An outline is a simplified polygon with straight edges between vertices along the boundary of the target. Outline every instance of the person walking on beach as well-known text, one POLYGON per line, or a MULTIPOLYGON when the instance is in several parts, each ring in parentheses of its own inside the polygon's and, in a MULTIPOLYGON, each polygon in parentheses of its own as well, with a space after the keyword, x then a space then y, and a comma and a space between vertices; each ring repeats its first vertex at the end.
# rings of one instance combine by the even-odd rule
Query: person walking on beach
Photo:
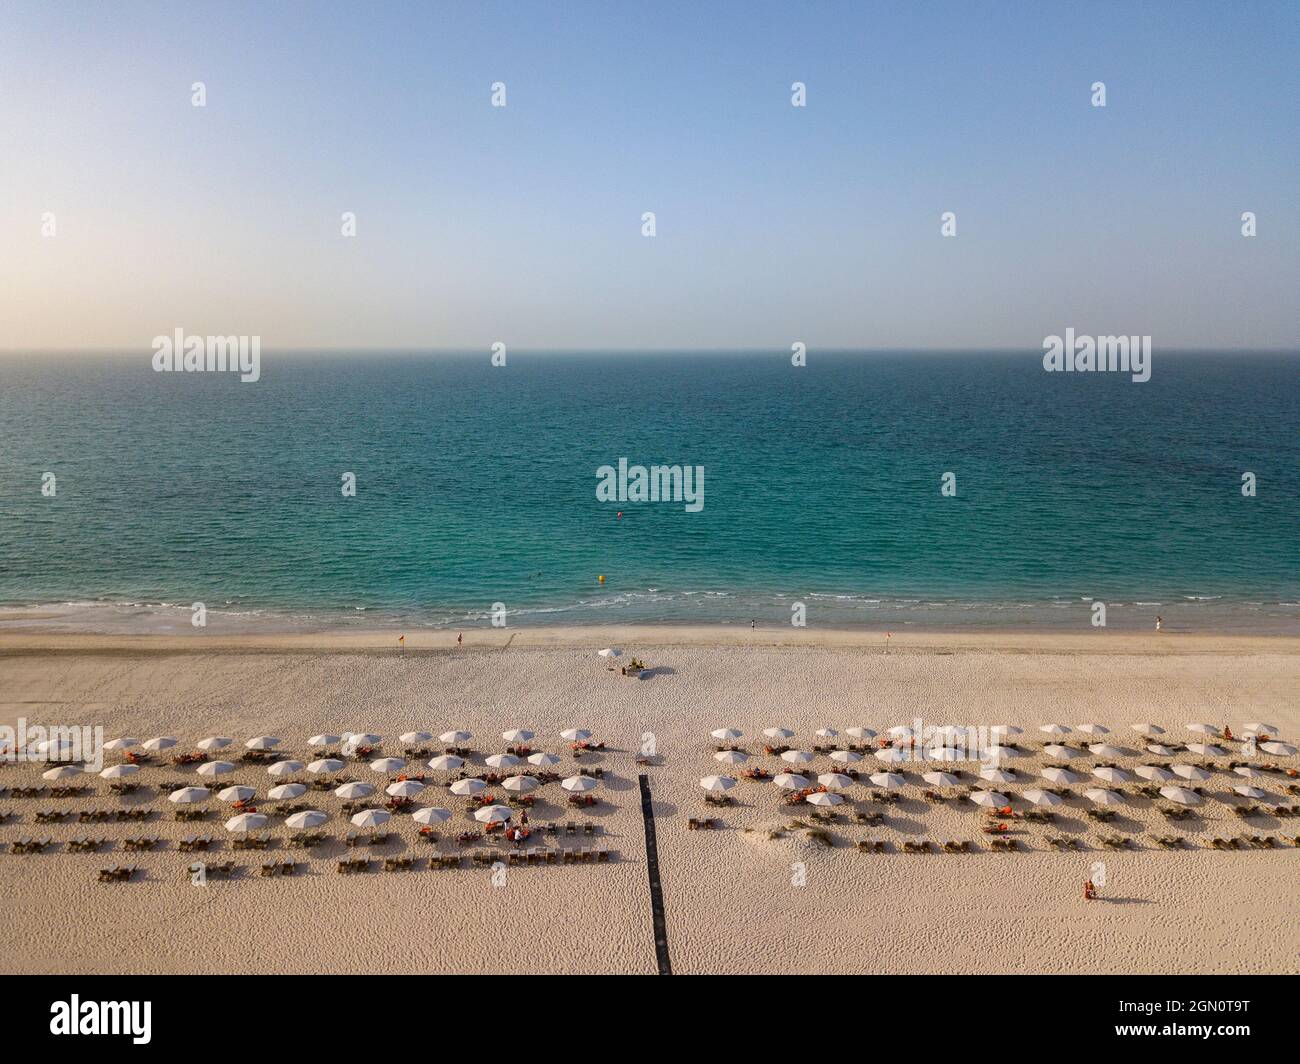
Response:
POLYGON ((1162 617, 1158 615, 1156 619, 1155 630, 1158 632, 1162 630, 1163 622, 1162 617))
POLYGON ((1084 900, 1094 900, 1096 896, 1096 889, 1091 879, 1088 879, 1084 885, 1084 900))
POLYGON ((458 632, 457 641, 458 646, 462 645, 463 641, 463 635, 458 632))

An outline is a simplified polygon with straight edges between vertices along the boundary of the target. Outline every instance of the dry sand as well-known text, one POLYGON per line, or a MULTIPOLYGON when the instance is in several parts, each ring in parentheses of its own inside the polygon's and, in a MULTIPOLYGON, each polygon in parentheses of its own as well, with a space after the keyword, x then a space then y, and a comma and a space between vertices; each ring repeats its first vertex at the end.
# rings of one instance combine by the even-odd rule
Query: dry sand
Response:
MULTIPOLYGON (((447 633, 411 635, 400 652, 391 633, 247 637, 0 635, 0 723, 103 723, 107 736, 280 734, 296 755, 318 731, 471 729, 483 754, 505 748, 499 732, 518 725, 537 731, 533 745, 569 756, 556 732, 572 724, 590 727, 612 748, 598 760, 610 775, 595 819, 620 858, 612 864, 509 869, 505 887, 493 887, 487 869, 339 876, 333 868, 341 846, 311 856, 304 876, 190 886, 174 846, 152 854, 0 854, 1 970, 13 972, 653 972, 655 958, 634 753, 652 732, 664 763, 651 769, 671 961, 676 972, 1297 972, 1300 928, 1294 916, 1299 849, 1219 853, 1203 846, 1210 835, 1295 835, 1300 820, 1239 821, 1220 798, 1237 780, 1216 772, 1201 819, 1170 827, 1143 801, 1110 828, 1093 825, 1074 802, 1057 828, 1026 827, 1027 854, 860 855, 855 840, 969 839, 985 850, 972 806, 923 805, 916 767, 887 827, 834 825, 835 848, 743 831, 785 818, 772 784, 740 783, 738 808, 712 812, 703 804, 698 778, 719 771, 708 731, 723 724, 740 728, 753 751, 761 728, 778 723, 796 730, 795 746, 810 748, 817 727, 908 723, 1019 724, 1039 746, 1038 723, 1101 721, 1121 747, 1140 750, 1128 723, 1151 720, 1186 742, 1185 721, 1268 721, 1296 738, 1300 639, 1199 636, 907 633, 884 650, 880 633, 651 628, 472 632, 461 649, 447 633), (1118 853, 1097 849, 1095 838, 1107 831, 1186 834, 1196 849, 1118 853), (603 670, 592 649, 612 642, 648 660, 656 670, 639 681, 603 670), (95 883, 96 869, 124 860, 140 863, 147 878, 124 886, 95 883), (1097 859, 1107 864, 1103 901, 1084 904, 1080 887, 1097 859), (1050 852, 1041 837, 1055 831, 1093 841, 1083 853, 1050 852), (726 825, 717 832, 688 832, 687 818, 712 813, 726 825), (807 884, 792 885, 801 862, 807 884)), ((116 806, 98 780, 99 796, 67 801, 0 800, 22 818, 0 827, 0 838, 157 835, 173 840, 198 829, 171 821, 171 803, 154 801, 168 819, 147 825, 37 825, 36 808, 116 806)), ((427 852, 403 817, 387 854, 427 852)), ((39 782, 37 766, 6 765, 0 784, 39 782)), ((533 820, 581 818, 554 804, 551 786, 533 820)), ((255 767, 221 779, 267 788, 271 779, 255 767)), ((428 804, 448 804, 464 824, 466 802, 439 790, 428 804)), ((192 774, 168 767, 142 772, 143 783, 192 774)), ((1042 764, 1037 754, 1009 762, 1018 770, 1042 764)), ((1281 798, 1285 779, 1255 781, 1281 798)), ((228 854, 256 872, 259 854, 228 854)), ((339 800, 328 794, 319 806, 337 814, 339 800)), ((226 836, 217 820, 201 830, 226 836)), ((322 829, 343 833, 337 816, 322 829)))

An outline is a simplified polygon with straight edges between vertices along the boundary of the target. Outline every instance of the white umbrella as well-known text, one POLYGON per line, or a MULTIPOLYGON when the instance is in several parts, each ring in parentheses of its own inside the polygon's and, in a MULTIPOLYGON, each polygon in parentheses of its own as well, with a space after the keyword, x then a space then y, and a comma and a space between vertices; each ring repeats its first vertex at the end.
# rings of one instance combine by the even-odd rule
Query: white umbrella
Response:
POLYGON ((702 778, 699 782, 700 787, 707 791, 718 792, 723 792, 729 790, 736 785, 736 779, 726 776, 710 775, 702 778))
POLYGON ((815 735, 822 738, 833 738, 838 737, 839 732, 833 728, 826 727, 817 729, 815 735))
POLYGON ((1052 735, 1061 735, 1068 734, 1071 729, 1067 726, 1057 723, 1041 725, 1039 730, 1052 735))
POLYGON ((112 751, 117 751, 127 749, 131 747, 139 745, 140 741, 136 738, 132 737, 123 737, 108 741, 104 745, 104 749, 112 751))
POLYGON ((526 775, 514 775, 503 780, 501 785, 506 790, 521 793, 528 793, 541 785, 536 778, 526 775))
POLYGON ((174 802, 178 805, 196 805, 200 802, 206 802, 212 793, 205 787, 182 787, 179 791, 174 791, 166 797, 169 802, 174 802))
POLYGON ((1227 751, 1215 744, 1190 743, 1186 746, 1189 751, 1203 756, 1214 757, 1226 756, 1227 751))
POLYGON ((1266 773, 1252 766, 1237 766, 1232 771, 1236 774, 1246 778, 1261 778, 1266 776, 1266 773))
POLYGON ((1297 748, 1293 745, 1281 742, 1263 742, 1258 747, 1265 752, 1277 756, 1292 756, 1296 754, 1297 748))
POLYGON ((515 755, 507 753, 489 755, 485 760, 490 767, 497 768, 509 768, 518 765, 522 760, 515 755))
POLYGON ((359 812, 353 815, 349 821, 354 825, 361 828, 374 828, 382 825, 391 819, 391 814, 385 810, 372 809, 359 812))
POLYGON ((279 801, 295 799, 306 793, 307 787, 300 783, 290 783, 272 787, 268 792, 268 799, 279 801))
POLYGON ((791 790, 798 790, 806 788, 810 785, 809 780, 803 775, 791 773, 783 773, 776 775, 773 779, 773 783, 779 787, 791 790))
POLYGON ((504 822, 510 820, 513 815, 513 811, 510 807, 499 805, 494 805, 479 809, 473 814, 476 820, 483 823, 504 822))
POLYGON ((393 797, 404 798, 412 798, 418 795, 425 789, 426 785, 418 780, 405 780, 392 783, 386 789, 386 793, 393 797))
POLYGON ((401 771, 406 767, 406 763, 404 759, 393 757, 385 757, 374 760, 369 763, 369 768, 373 771, 379 774, 393 774, 401 771))
POLYGON ((444 743, 458 746, 469 741, 472 737, 472 733, 465 730, 454 730, 443 733, 439 736, 439 740, 444 743))
POLYGON ((1218 735, 1218 728, 1211 724, 1198 722, 1196 723, 1189 723, 1185 726, 1188 731, 1209 735, 1218 735))
POLYGON ((40 756, 48 760, 58 760, 73 752, 75 744, 69 739, 62 738, 47 740, 37 743, 32 747, 40 756))
POLYGON ((290 759, 277 762, 268 767, 267 772, 271 775, 278 778, 280 777, 289 776, 302 772, 305 768, 304 764, 300 761, 290 759))
POLYGON ((737 729, 731 728, 719 728, 710 733, 712 738, 724 741, 733 741, 741 738, 743 733, 737 729))
POLYGON ((1109 734, 1111 730, 1107 727, 1096 723, 1084 723, 1076 726, 1076 730, 1083 733, 1091 735, 1100 735, 1109 734))
POLYGON ((421 731, 414 731, 401 734, 398 741, 403 745, 414 746, 430 742, 433 738, 432 733, 421 731))
POLYGON ((219 775, 228 774, 234 772, 236 767, 233 763, 219 760, 204 763, 200 765, 197 770, 198 774, 204 777, 213 778, 219 775))
POLYGON ((372 784, 359 782, 350 782, 340 786, 333 791, 334 795, 347 800, 353 800, 367 797, 375 792, 376 787, 372 784))
POLYGON ((121 764, 107 768, 100 772, 101 777, 107 779, 116 779, 135 774, 139 772, 139 766, 132 764, 121 764))
POLYGON ((1245 728, 1248 733, 1259 735, 1278 735, 1278 728, 1270 724, 1258 722, 1250 722, 1245 725, 1245 728))
POLYGON ((560 783, 561 787, 567 791, 578 793, 588 792, 597 788, 599 784, 595 778, 583 775, 576 775, 563 779, 560 783))
POLYGON ((316 774, 330 774, 338 772, 345 767, 345 762, 339 759, 333 758, 322 758, 314 761, 307 765, 307 771, 316 774))
POLYGON ((899 739, 908 739, 913 737, 914 733, 912 727, 899 725, 891 728, 887 730, 886 734, 892 738, 899 739))
POLYGON ((1121 757, 1125 756, 1125 752, 1121 749, 1109 744, 1101 743, 1092 745, 1088 748, 1094 756, 1103 757, 1121 757))
POLYGON ((981 790, 973 792, 971 796, 971 801, 979 805, 989 807, 1001 807, 1009 804, 1010 800, 1007 796, 999 792, 981 790))
POLYGON ((42 773, 42 778, 51 781, 56 781, 75 776, 81 773, 82 769, 78 766, 70 765, 62 765, 46 771, 42 773))
POLYGON ((560 737, 565 740, 571 742, 580 742, 589 739, 593 734, 590 730, 583 728, 570 728, 560 732, 560 737))
POLYGON ((150 739, 142 744, 144 748, 152 752, 156 752, 172 748, 177 745, 179 740, 173 737, 162 736, 150 739))
POLYGON ((1025 799, 1038 806, 1053 806, 1061 803, 1062 799, 1051 792, 1036 788, 1032 788, 1024 791, 1022 795, 1025 799))
POLYGON ((286 817, 285 823, 288 827, 297 830, 311 829, 325 822, 329 818, 326 813, 315 810, 304 810, 286 817))
POLYGON ((449 809, 434 807, 426 807, 416 810, 412 815, 412 819, 417 823, 428 826, 447 821, 452 815, 449 809))
POLYGON ((993 768, 981 770, 979 776, 984 780, 997 783, 1012 783, 1016 781, 1015 773, 1007 770, 993 768))
POLYGON ((508 730, 502 733, 502 738, 511 743, 522 742, 527 741, 533 738, 535 733, 529 730, 520 728, 508 730))
POLYGON ((558 755, 546 752, 537 752, 528 756, 526 760, 531 764, 535 766, 552 766, 559 763, 561 759, 558 755))
POLYGON ((1084 791, 1086 797, 1098 805, 1118 805, 1123 804, 1123 800, 1121 796, 1115 792, 1110 790, 1098 788, 1090 788, 1084 791))
POLYGON ((1140 765, 1134 771, 1138 776, 1151 781, 1166 781, 1175 777, 1171 771, 1160 766, 1140 765))
POLYGON ((1182 787, 1174 786, 1160 788, 1160 794, 1172 801, 1187 805, 1199 804, 1202 799, 1194 792, 1182 787))
POLYGON ((1060 768, 1048 768, 1041 771, 1041 776, 1051 782, 1061 785, 1068 785, 1076 783, 1082 778, 1068 769, 1060 768))
POLYGON ((1234 792, 1245 797, 1256 799, 1262 799, 1266 797, 1265 792, 1259 788, 1247 785, 1240 785, 1233 788, 1234 792))
POLYGON ((873 729, 865 727, 856 726, 845 729, 846 734, 853 738, 860 739, 867 739, 874 738, 877 734, 873 729))
POLYGON ((317 747, 327 747, 339 744, 341 741, 341 736, 327 733, 313 736, 309 738, 308 742, 310 746, 317 747))
POLYGON ((780 755, 781 759, 791 763, 801 764, 805 764, 814 760, 814 756, 811 752, 796 750, 787 750, 780 755))
POLYGON ((714 754, 714 759, 720 762, 733 764, 742 763, 748 759, 748 755, 740 751, 731 750, 721 751, 714 754))
POLYGON ((196 747, 205 752, 209 752, 213 750, 223 749, 233 744, 234 739, 230 737, 218 736, 210 736, 200 740, 196 743, 196 747))
POLYGON ((852 785, 854 781, 851 777, 840 773, 824 773, 817 776, 817 782, 822 786, 837 790, 846 788, 852 785))
POLYGON ((1173 772, 1178 776, 1190 781, 1203 781, 1211 778, 1211 773, 1197 766, 1180 764, 1173 766, 1173 772))
POLYGON ((222 801, 227 803, 242 802, 247 801, 255 796, 256 792, 254 788, 246 786, 237 786, 227 787, 218 793, 218 798, 222 801))
POLYGON ((924 756, 926 760, 935 761, 953 761, 961 759, 957 750, 953 748, 944 746, 938 747, 930 747, 924 750, 924 756))
POLYGON ((905 778, 900 774, 888 772, 878 772, 870 775, 869 778, 873 785, 880 787, 887 790, 898 789, 905 785, 905 778))
POLYGON ((956 775, 941 771, 930 771, 923 774, 922 779, 926 782, 936 786, 949 786, 958 785, 960 781, 956 775))
POLYGON ((482 780, 469 778, 456 781, 451 784, 450 789, 451 793, 461 796, 473 795, 482 791, 486 788, 486 784, 482 780))
POLYGON ((345 736, 345 744, 355 750, 361 747, 373 747, 382 743, 382 736, 374 733, 351 733, 345 736))
POLYGON ((609 647, 600 650, 597 652, 599 656, 608 659, 621 657, 622 653, 621 649, 616 647, 609 647))
POLYGON ((805 801, 816 806, 834 806, 843 803, 844 800, 842 796, 833 792, 815 792, 805 797, 805 801))
POLYGON ((894 747, 890 747, 882 750, 876 751, 874 755, 878 760, 888 763, 897 763, 909 760, 909 756, 907 751, 894 747))
POLYGON ((763 733, 766 737, 774 739, 787 739, 793 737, 795 733, 791 730, 781 727, 770 727, 763 730, 763 733))
POLYGON ((1158 756, 1171 756, 1175 751, 1170 747, 1163 744, 1153 743, 1146 746, 1147 751, 1158 756))
POLYGON ((1081 752, 1070 747, 1066 747, 1055 744, 1049 744, 1044 747, 1044 752, 1052 757, 1060 759, 1070 759, 1082 756, 1081 752))
POLYGON ((226 829, 233 833, 243 833, 263 827, 268 823, 268 816, 258 813, 242 813, 225 822, 226 829))
POLYGON ((1121 769, 1110 767, 1101 767, 1092 769, 1092 775, 1099 779, 1109 783, 1116 784, 1125 782, 1130 778, 1128 774, 1121 769))
POLYGON ((428 763, 429 768, 440 771, 454 771, 464 766, 464 759, 455 755, 440 755, 431 759, 428 763))
POLYGON ((845 750, 835 750, 829 755, 832 760, 839 763, 853 763, 863 761, 863 755, 853 751, 845 750))
POLYGON ((276 737, 263 735, 254 737, 247 740, 245 744, 246 748, 254 750, 268 750, 272 749, 280 744, 282 740, 276 737))
POLYGON ((1139 722, 1131 725, 1132 730, 1148 735, 1155 735, 1164 734, 1165 730, 1161 727, 1152 723, 1144 722, 1139 722))

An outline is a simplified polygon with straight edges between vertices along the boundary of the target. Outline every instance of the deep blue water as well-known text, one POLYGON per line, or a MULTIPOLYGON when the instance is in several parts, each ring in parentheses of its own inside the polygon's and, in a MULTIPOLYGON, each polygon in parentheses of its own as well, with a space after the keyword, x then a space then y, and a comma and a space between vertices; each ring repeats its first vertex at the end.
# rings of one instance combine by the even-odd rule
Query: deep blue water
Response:
POLYGON ((1156 354, 1151 381, 1137 385, 1121 374, 1045 374, 1039 354, 816 354, 796 369, 785 354, 510 354, 507 368, 491 367, 487 355, 263 353, 262 381, 243 385, 232 375, 153 373, 148 355, 0 357, 0 603, 204 603, 217 610, 289 612, 301 621, 464 625, 504 601, 512 624, 651 620, 789 623, 791 602, 807 602, 810 625, 918 620, 1087 624, 1087 596, 1114 604, 1112 623, 1145 625, 1160 610, 1177 620, 1205 602, 1245 625, 1300 618, 1300 358, 1278 355, 1156 354), (596 500, 596 468, 619 461, 704 466, 705 508, 696 514, 670 503, 612 505, 596 500), (342 472, 356 472, 357 497, 340 494, 342 472), (1258 496, 1242 497, 1242 472, 1257 474, 1258 496), (43 472, 57 475, 57 497, 41 496, 43 472), (940 494, 943 472, 956 473, 957 496, 940 494))

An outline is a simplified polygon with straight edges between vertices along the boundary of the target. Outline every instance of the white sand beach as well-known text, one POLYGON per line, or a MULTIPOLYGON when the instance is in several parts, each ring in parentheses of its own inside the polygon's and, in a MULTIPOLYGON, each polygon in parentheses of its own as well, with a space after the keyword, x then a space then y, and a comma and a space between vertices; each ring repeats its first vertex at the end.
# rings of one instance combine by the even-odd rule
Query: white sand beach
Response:
MULTIPOLYGON (((812 751, 816 729, 931 724, 1022 726, 1023 755, 1005 761, 1018 780, 998 788, 1012 795, 1045 785, 1042 722, 1105 724, 1121 771, 1155 760, 1191 764, 1207 760, 1186 752, 1154 759, 1129 725, 1152 721, 1175 743, 1197 742, 1185 723, 1273 723, 1285 740, 1299 735, 1300 639, 1151 634, 901 633, 886 644, 880 633, 732 629, 610 628, 485 631, 411 634, 400 651, 393 634, 86 636, 36 632, 0 635, 0 724, 103 724, 105 737, 172 735, 182 741, 139 773, 140 793, 120 799, 98 777, 81 777, 97 793, 67 800, 0 797, 0 894, 5 916, 0 962, 3 972, 652 972, 657 969, 637 775, 644 771, 652 788, 670 959, 674 972, 1049 972, 1296 973, 1300 934, 1294 915, 1300 821, 1273 815, 1274 805, 1300 803, 1283 772, 1249 780, 1215 768, 1193 820, 1165 822, 1156 802, 1127 796, 1112 824, 1093 823, 1077 795, 1056 808, 1055 824, 1008 821, 1025 852, 991 852, 984 811, 966 802, 925 802, 919 773, 940 766, 904 764, 900 802, 885 807, 867 800, 870 783, 848 786, 825 848, 798 829, 771 840, 768 830, 812 811, 788 809, 772 782, 738 782, 734 807, 707 807, 699 778, 759 766, 774 772, 793 766, 762 754, 762 729, 778 724, 796 732, 789 745, 812 751), (500 733, 516 726, 536 732, 530 746, 561 755, 556 773, 602 767, 601 804, 587 812, 568 808, 558 784, 544 787, 530 822, 593 821, 597 835, 539 839, 548 848, 599 846, 615 851, 611 862, 509 867, 500 886, 486 867, 338 875, 336 861, 356 854, 337 843, 312 851, 229 852, 224 805, 203 824, 177 823, 158 782, 201 782, 193 766, 173 767, 167 759, 208 734, 236 737, 280 735, 287 756, 311 760, 306 738, 318 732, 375 731, 395 753, 400 732, 468 728, 479 757, 506 749, 500 733), (176 841, 199 830, 223 841, 206 860, 234 860, 245 869, 236 879, 192 886, 176 841), (36 810, 134 807, 158 810, 148 823, 35 823, 36 810), (720 765, 709 731, 726 725, 742 730, 748 763, 720 765), (594 650, 614 644, 652 666, 640 679, 608 671, 594 650), (608 748, 575 762, 560 729, 588 727, 608 748), (1249 783, 1266 792, 1262 818, 1235 817, 1233 786, 1249 783), (1212 850, 1212 837, 1275 836, 1278 849, 1212 850), (974 853, 905 853, 904 843, 971 841, 974 853), (96 870, 131 861, 142 869, 130 883, 98 883, 96 870), (302 862, 298 875, 263 879, 257 866, 275 858, 302 862), (1098 860, 1107 866, 1099 900, 1084 902, 1081 886, 1098 860), (90 834, 114 843, 98 853, 68 853, 66 840, 90 834), (51 837, 50 852, 22 856, 10 850, 20 837, 51 837), (124 854, 122 839, 157 834, 162 849, 124 854), (1134 850, 1108 851, 1098 840, 1115 832, 1133 837, 1134 850), (649 734, 660 758, 649 768, 634 763, 649 734), (1077 837, 1081 850, 1056 852, 1046 836, 1077 837), (1166 850, 1151 839, 1161 833, 1184 838, 1183 848, 1166 850), (885 840, 889 853, 859 853, 857 841, 885 840), (855 823, 857 810, 885 812, 882 825, 855 823), (690 830, 689 819, 715 817, 717 829, 690 830)), ((467 801, 435 785, 417 804, 451 808, 440 849, 460 852, 449 836, 473 826, 467 801)), ((370 858, 432 853, 407 815, 390 822, 393 840, 370 858)), ((349 828, 331 792, 302 799, 331 815, 321 830, 337 838, 349 828)), ((36 785, 46 765, 0 766, 0 788, 36 785)), ((218 785, 272 786, 264 766, 241 766, 218 785)), ((1085 774, 1100 758, 1083 754, 1077 793, 1100 783, 1085 774)), ((351 779, 385 782, 361 764, 348 764, 351 779)), ((836 766, 821 753, 808 767, 813 777, 836 766)), ((1300 757, 1257 757, 1295 771, 1300 757)), ((273 818, 267 832, 283 841, 291 832, 273 818)), ((1235 741, 1217 762, 1244 760, 1235 741)))

